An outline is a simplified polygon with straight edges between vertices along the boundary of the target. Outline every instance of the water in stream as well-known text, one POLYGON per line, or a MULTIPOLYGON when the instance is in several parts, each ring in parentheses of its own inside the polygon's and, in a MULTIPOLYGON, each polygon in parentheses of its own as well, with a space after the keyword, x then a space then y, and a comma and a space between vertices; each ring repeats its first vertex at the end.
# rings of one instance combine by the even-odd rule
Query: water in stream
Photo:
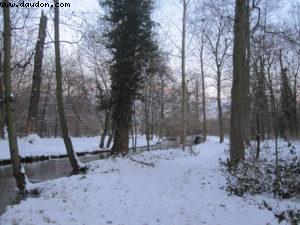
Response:
MULTIPOLYGON (((37 162, 29 164, 24 164, 25 170, 27 175, 32 183, 43 182, 41 181, 56 179, 61 177, 70 176, 72 169, 69 163, 68 159, 56 159, 54 160, 45 161, 41 162, 37 162)), ((0 200, 0 216, 5 212, 6 206, 16 203, 18 203, 17 192, 16 187, 15 180, 12 174, 11 166, 3 166, 0 170, 0 187, 1 191, 0 200)), ((93 161, 99 159, 99 156, 85 156, 80 158, 82 162, 88 162, 93 161)))
MULTIPOLYGON (((27 175, 32 183, 42 182, 43 181, 55 179, 62 177, 69 176, 71 173, 72 169, 67 158, 63 159, 55 159, 47 161, 31 163, 32 164, 24 164, 25 170, 27 175)), ((18 197, 16 187, 15 180, 12 175, 11 166, 2 166, 0 169, 0 217, 5 211, 7 206, 14 204, 18 204, 20 200, 18 197)), ((176 147, 176 143, 172 142, 165 142, 151 147, 152 150, 167 149, 176 147)), ((101 159, 101 155, 88 155, 80 157, 81 162, 85 163, 101 159)), ((147 148, 138 148, 138 152, 142 152, 147 150, 147 148)))

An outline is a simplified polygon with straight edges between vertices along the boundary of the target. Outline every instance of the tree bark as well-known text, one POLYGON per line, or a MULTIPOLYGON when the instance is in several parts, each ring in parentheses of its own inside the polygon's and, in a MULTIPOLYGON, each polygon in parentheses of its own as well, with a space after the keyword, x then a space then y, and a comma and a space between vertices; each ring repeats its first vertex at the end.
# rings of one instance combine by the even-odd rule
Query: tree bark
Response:
POLYGON ((182 37, 181 58, 181 79, 182 77, 181 86, 181 96, 182 94, 181 103, 181 140, 182 150, 185 150, 186 141, 187 123, 187 110, 186 81, 186 32, 187 12, 188 3, 187 0, 182 0, 183 7, 182 28, 182 37))
MULTIPOLYGON (((26 184, 27 180, 24 169, 21 164, 20 160, 19 151, 18 147, 16 134, 15 115, 15 101, 14 96, 12 91, 11 68, 11 32, 10 11, 10 7, 3 7, 3 38, 4 36, 3 44, 4 52, 3 73, 5 92, 6 120, 8 135, 10 152, 12 165, 12 169, 14 177, 15 177, 18 189, 23 192, 26 191, 26 184)), ((3 4, 9 4, 9 0, 3 0, 3 4)))
POLYGON ((223 112, 221 98, 221 72, 219 66, 217 66, 217 100, 218 112, 219 130, 219 135, 220 143, 223 143, 224 141, 224 137, 223 120, 223 112))
POLYGON ((202 34, 201 41, 200 58, 201 73, 201 77, 202 93, 202 98, 203 122, 203 137, 205 141, 207 138, 207 127, 206 110, 206 100, 205 83, 204 65, 203 59, 204 43, 204 37, 202 34))
POLYGON ((43 108, 42 115, 40 123, 40 137, 43 138, 44 122, 45 117, 46 113, 47 107, 49 96, 50 91, 51 87, 51 81, 52 79, 51 78, 53 77, 49 78, 49 81, 47 87, 47 91, 44 104, 43 108))
POLYGON ((199 81, 197 78, 195 92, 196 92, 195 95, 196 100, 195 103, 196 101, 195 106, 196 116, 196 120, 197 128, 200 124, 199 117, 199 81))
POLYGON ((261 137, 260 122, 260 116, 258 113, 256 116, 257 129, 256 132, 256 140, 257 144, 256 149, 256 160, 258 160, 260 156, 260 145, 261 137))
POLYGON ((244 119, 243 123, 244 139, 246 146, 250 146, 250 110, 251 112, 250 105, 250 62, 251 56, 250 35, 250 0, 247 0, 246 11, 246 41, 247 45, 246 50, 247 53, 246 58, 246 72, 244 84, 244 112, 244 119))
POLYGON ((231 108, 230 131, 230 159, 232 162, 236 162, 244 160, 245 156, 245 150, 243 136, 243 110, 244 90, 244 86, 245 74, 247 73, 246 68, 246 29, 246 0, 236 0, 235 12, 234 33, 233 60, 233 83, 231 93, 231 108))
MULTIPOLYGON (((116 155, 120 153, 120 154, 124 156, 128 154, 129 152, 129 135, 131 116, 131 109, 126 110, 122 112, 122 118, 120 115, 116 116, 117 115, 114 116, 115 120, 115 128, 116 126, 114 137, 114 141, 112 149, 112 153, 116 155)), ((115 114, 119 112, 120 111, 116 109, 115 114)))
POLYGON ((145 132, 146 136, 147 146, 148 151, 150 151, 150 128, 149 119, 150 115, 149 117, 150 111, 149 113, 150 109, 150 94, 149 92, 145 98, 145 104, 144 102, 145 106, 144 110, 145 118, 145 132))
POLYGON ((5 139, 5 130, 4 132, 5 126, 5 117, 4 96, 3 78, 3 74, 2 55, 2 50, 1 48, 0 57, 0 90, 0 139, 5 139))
POLYGON ((134 109, 133 114, 134 118, 133 116, 133 121, 134 125, 133 123, 134 133, 134 148, 138 147, 137 146, 137 135, 138 137, 137 122, 136 114, 137 110, 136 107, 136 103, 134 103, 134 109))
POLYGON ((164 114, 165 108, 164 104, 165 92, 165 83, 163 77, 163 76, 164 75, 160 74, 161 93, 160 110, 160 123, 159 134, 159 138, 162 139, 164 132, 164 114))
POLYGON ((58 136, 58 119, 56 115, 55 120, 55 124, 54 133, 54 137, 57 138, 58 136))
MULTIPOLYGON (((56 79, 57 85, 56 89, 57 107, 59 115, 60 124, 62 137, 63 137, 64 142, 68 156, 69 160, 74 172, 78 172, 82 169, 80 165, 80 162, 75 152, 73 147, 72 142, 68 134, 68 130, 64 107, 63 99, 62 80, 62 74, 61 61, 60 50, 59 29, 59 7, 55 7, 54 10, 55 13, 54 18, 54 26, 55 32, 54 36, 55 42, 55 52, 56 74, 56 79)), ((56 4, 60 3, 59 2, 58 0, 54 0, 55 5, 56 4)))
POLYGON ((43 108, 41 120, 40 125, 40 131, 39 135, 42 139, 43 137, 44 126, 44 122, 47 106, 48 96, 46 96, 45 101, 43 108))
POLYGON ((110 120, 110 114, 109 110, 106 110, 105 115, 105 120, 103 132, 101 136, 100 145, 98 146, 102 149, 104 148, 105 140, 106 137, 108 133, 110 120))
POLYGON ((279 151, 278 146, 279 130, 279 126, 278 111, 276 103, 276 99, 274 91, 273 86, 271 75, 271 67, 269 67, 268 70, 268 79, 269 85, 268 83, 270 94, 271 105, 272 119, 273 128, 275 143, 275 186, 276 190, 278 188, 279 174, 279 151))
POLYGON ((44 52, 44 46, 46 37, 47 21, 47 17, 42 11, 40 19, 38 38, 35 49, 34 66, 32 81, 32 87, 29 106, 29 107, 26 130, 27 135, 35 132, 37 119, 39 101, 40 99, 40 91, 42 79, 42 68, 44 52))
POLYGON ((115 126, 113 121, 110 123, 112 123, 111 126, 111 132, 108 139, 106 146, 107 149, 109 149, 111 145, 112 141, 114 137, 115 131, 115 126))

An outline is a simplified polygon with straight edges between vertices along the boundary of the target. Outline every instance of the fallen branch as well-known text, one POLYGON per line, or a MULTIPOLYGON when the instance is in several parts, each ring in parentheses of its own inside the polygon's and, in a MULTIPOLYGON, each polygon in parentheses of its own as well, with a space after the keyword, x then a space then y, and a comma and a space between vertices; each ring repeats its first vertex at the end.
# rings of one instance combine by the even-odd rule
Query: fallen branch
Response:
POLYGON ((154 163, 150 163, 141 161, 139 161, 131 157, 128 158, 134 162, 139 163, 143 165, 151 167, 155 167, 155 164, 154 163))

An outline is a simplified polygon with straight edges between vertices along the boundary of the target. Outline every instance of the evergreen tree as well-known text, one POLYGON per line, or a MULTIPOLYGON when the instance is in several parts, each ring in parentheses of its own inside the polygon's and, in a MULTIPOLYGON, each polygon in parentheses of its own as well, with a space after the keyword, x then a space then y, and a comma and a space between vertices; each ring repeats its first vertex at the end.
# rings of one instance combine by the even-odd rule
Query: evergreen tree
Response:
POLYGON ((295 123, 295 119, 293 111, 293 95, 290 83, 290 81, 287 74, 287 69, 283 68, 281 72, 281 87, 280 94, 281 92, 280 102, 281 100, 280 109, 279 126, 280 136, 284 138, 287 138, 287 131, 289 131, 292 135, 293 131, 293 124, 295 123))
POLYGON ((111 150, 116 154, 120 153, 125 156, 128 153, 129 133, 132 117, 132 106, 138 92, 143 83, 144 78, 150 63, 150 59, 155 52, 156 46, 153 40, 154 35, 153 30, 154 24, 151 18, 151 13, 153 9, 153 0, 103 0, 102 5, 106 11, 105 21, 108 22, 109 27, 106 34, 108 42, 107 46, 111 51, 112 57, 110 71, 111 78, 112 102, 112 115, 115 128, 114 144, 111 150))

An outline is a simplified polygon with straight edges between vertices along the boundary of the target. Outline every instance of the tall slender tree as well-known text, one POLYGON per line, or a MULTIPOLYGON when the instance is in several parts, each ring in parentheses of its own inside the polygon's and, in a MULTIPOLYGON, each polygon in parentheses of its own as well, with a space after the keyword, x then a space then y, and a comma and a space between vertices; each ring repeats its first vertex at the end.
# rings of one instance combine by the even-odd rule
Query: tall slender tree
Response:
MULTIPOLYGON (((62 71, 61 62, 60 49, 59 26, 59 7, 55 7, 54 10, 54 34, 55 54, 56 76, 56 82, 57 84, 56 89, 57 109, 58 111, 60 124, 61 132, 64 142, 70 163, 72 167, 74 172, 78 172, 85 169, 85 167, 81 165, 81 164, 74 150, 72 142, 70 136, 69 138, 67 122, 65 114, 63 98, 62 81, 62 71)), ((59 4, 59 0, 54 0, 55 5, 59 4)))
POLYGON ((216 81, 217 97, 218 118, 220 143, 223 143, 224 139, 224 124, 223 111, 222 100, 221 95, 222 97, 222 92, 223 68, 226 62, 228 55, 227 53, 232 42, 230 40, 226 35, 228 32, 228 22, 225 18, 220 18, 216 23, 216 31, 214 35, 211 34, 206 31, 204 31, 208 44, 209 48, 208 49, 212 55, 215 65, 215 69, 216 75, 214 76, 216 81))
POLYGON ((34 65, 32 81, 32 87, 30 99, 28 115, 27 120, 27 124, 26 133, 29 134, 36 131, 35 130, 36 124, 38 111, 38 107, 40 98, 40 93, 42 78, 42 68, 44 52, 44 46, 46 37, 47 21, 47 17, 42 10, 41 14, 39 27, 38 38, 36 44, 35 50, 34 65))
POLYGON ((97 80, 97 90, 98 92, 96 98, 97 96, 98 102, 98 107, 99 111, 103 111, 105 116, 103 130, 100 141, 99 147, 102 149, 104 148, 106 136, 108 135, 109 131, 109 127, 111 115, 110 108, 111 104, 110 103, 111 96, 110 95, 110 90, 107 90, 109 89, 105 87, 108 86, 104 84, 105 88, 102 88, 100 83, 97 80))
POLYGON ((244 86, 244 104, 243 108, 244 112, 244 119, 243 123, 244 127, 243 126, 244 138, 243 136, 246 145, 249 146, 250 144, 250 114, 251 110, 250 97, 250 65, 251 55, 250 30, 250 0, 247 0, 246 7, 246 58, 246 70, 247 72, 245 77, 244 86))
POLYGON ((107 12, 105 19, 110 25, 107 34, 108 43, 107 46, 111 51, 112 55, 111 68, 110 66, 112 97, 112 111, 113 123, 115 128, 114 143, 111 151, 115 154, 121 153, 123 155, 128 154, 129 148, 129 135, 132 119, 132 109, 134 101, 139 90, 143 83, 143 77, 146 73, 149 66, 151 55, 155 52, 156 46, 153 40, 153 33, 152 29, 154 25, 151 19, 151 13, 153 9, 153 0, 126 0, 122 1, 116 0, 106 0, 101 4, 107 12))
POLYGON ((3 72, 2 59, 3 53, 1 48, 0 57, 0 139, 4 139, 5 137, 5 130, 4 132, 5 124, 5 114, 4 109, 5 111, 4 104, 4 95, 3 78, 3 72))
MULTIPOLYGON (((265 135, 265 124, 267 124, 268 100, 267 101, 266 89, 265 66, 265 61, 263 57, 259 57, 254 64, 254 69, 252 85, 252 97, 253 105, 252 109, 253 113, 253 121, 252 119, 253 128, 255 133, 257 145, 256 148, 257 149, 256 154, 256 158, 259 159, 260 151, 260 145, 261 139, 264 139, 265 135)), ((245 143, 247 143, 246 141, 245 139, 245 143)))
POLYGON ((181 140, 182 150, 185 150, 186 141, 187 125, 187 100, 186 79, 186 34, 187 16, 187 12, 189 1, 190 0, 182 0, 183 11, 182 20, 182 30, 181 51, 181 140))
POLYGON ((244 85, 245 77, 247 73, 246 62, 246 0, 236 0, 235 12, 234 31, 233 63, 233 83, 231 93, 231 108, 230 131, 230 160, 233 162, 237 162, 245 159, 245 149, 243 135, 243 125, 244 117, 243 115, 244 111, 243 109, 245 96, 244 91, 244 85))
MULTIPOLYGON (((15 99, 13 93, 12 87, 11 72, 11 38, 12 34, 11 32, 10 7, 3 7, 3 48, 4 52, 3 71, 5 94, 6 121, 8 134, 9 144, 11 159, 13 174, 16 180, 17 186, 20 191, 26 191, 26 186, 27 180, 24 169, 21 164, 20 159, 18 146, 17 141, 16 133, 15 114, 15 99)), ((2 2, 7 5, 9 4, 9 0, 3 0, 2 2)))
POLYGON ((202 33, 201 37, 200 52, 200 57, 201 75, 201 80, 202 98, 202 108, 203 126, 203 137, 205 141, 207 138, 207 124, 206 107, 206 98, 205 81, 204 64, 203 60, 204 50, 204 36, 202 33))

